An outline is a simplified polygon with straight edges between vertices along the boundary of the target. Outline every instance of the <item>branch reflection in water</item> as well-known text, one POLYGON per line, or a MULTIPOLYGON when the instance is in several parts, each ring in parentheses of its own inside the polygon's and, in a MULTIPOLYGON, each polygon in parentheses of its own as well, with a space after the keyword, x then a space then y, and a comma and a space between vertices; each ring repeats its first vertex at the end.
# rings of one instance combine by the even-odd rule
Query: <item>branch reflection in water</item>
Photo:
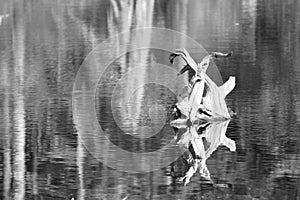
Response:
POLYGON ((179 180, 184 182, 185 185, 190 182, 191 177, 195 174, 198 169, 201 176, 207 180, 211 180, 210 173, 207 167, 206 162, 207 160, 220 145, 223 145, 229 148, 230 151, 235 151, 236 147, 235 142, 229 138, 225 134, 230 120, 209 123, 204 121, 198 120, 192 123, 188 120, 180 120, 173 121, 171 125, 177 128, 186 130, 182 135, 177 129, 176 139, 177 143, 183 147, 187 150, 187 162, 190 166, 184 177, 180 178, 179 180))

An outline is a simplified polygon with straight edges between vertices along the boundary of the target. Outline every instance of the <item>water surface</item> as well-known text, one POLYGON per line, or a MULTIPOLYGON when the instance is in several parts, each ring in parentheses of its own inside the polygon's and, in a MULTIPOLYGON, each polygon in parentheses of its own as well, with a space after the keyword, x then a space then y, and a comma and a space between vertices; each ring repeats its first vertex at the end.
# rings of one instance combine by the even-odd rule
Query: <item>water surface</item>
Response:
MULTIPOLYGON (((0 199, 125 199, 240 199, 300 199, 300 144, 299 140, 300 110, 300 30, 299 1, 258 1, 254 0, 236 1, 232 0, 226 1, 166 1, 143 0, 133 1, 96 1, 92 0, 72 1, 12 1, 0 0, 0 57, 1 105, 0 130, 0 199), (175 172, 171 175, 169 167, 149 173, 133 174, 117 171, 99 162, 81 144, 73 117, 72 106, 72 87, 77 72, 84 59, 96 45, 113 35, 136 28, 153 26, 172 29, 188 35, 196 40, 208 51, 234 51, 233 58, 215 61, 225 81, 231 74, 237 78, 237 87, 227 97, 227 103, 237 114, 229 123, 226 135, 236 142, 237 148, 235 154, 220 146, 206 162, 214 184, 205 182, 195 175, 187 186, 178 183, 177 178, 187 170, 181 159, 175 164, 175 172)), ((111 66, 105 87, 99 83, 97 102, 98 120, 104 120, 113 131, 118 126, 110 126, 113 122, 111 117, 107 117, 107 109, 111 106, 108 98, 114 82, 138 63, 142 67, 138 73, 146 75, 149 64, 154 60, 164 60, 168 53, 141 51, 120 58, 111 66)), ((155 130, 161 128, 161 118, 166 119, 162 107, 168 109, 177 99, 165 88, 154 87, 149 90, 142 88, 130 96, 143 110, 135 111, 141 114, 135 116, 141 124, 146 127, 152 117, 155 130), (153 107, 141 106, 146 102, 153 107)), ((168 141, 174 133, 168 126, 162 136, 164 140, 158 140, 152 145, 131 141, 130 145, 117 137, 111 140, 128 150, 139 151, 151 151, 168 141)), ((121 125, 130 133, 134 128, 128 119, 121 125)), ((192 49, 192 55, 198 62, 202 57, 192 49)), ((144 137, 151 136, 152 130, 146 129, 144 137)), ((178 46, 186 46, 185 41, 178 41, 178 46)), ((142 39, 151 41, 151 34, 142 39)), ((126 84, 134 86, 135 81, 131 80, 126 84)), ((138 83, 143 84, 144 78, 138 78, 138 83)), ((119 114, 125 113, 120 106, 119 114)), ((125 41, 131 38, 121 38, 125 41)))

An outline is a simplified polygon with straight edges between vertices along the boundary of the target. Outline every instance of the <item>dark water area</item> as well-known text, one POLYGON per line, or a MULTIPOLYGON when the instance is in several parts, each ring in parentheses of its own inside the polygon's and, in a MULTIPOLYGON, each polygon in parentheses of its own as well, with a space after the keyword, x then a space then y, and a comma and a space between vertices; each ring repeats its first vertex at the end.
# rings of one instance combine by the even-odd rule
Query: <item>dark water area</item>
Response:
MULTIPOLYGON (((129 1, 106 0, 102 1, 87 0, 69 1, 14 1, 0 0, 0 144, 0 199, 198 199, 300 199, 300 24, 300 1, 264 1, 254 0, 236 1, 232 0, 192 1, 143 0, 129 1), (230 76, 236 76, 236 87, 226 98, 227 104, 236 114, 227 126, 226 136, 236 142, 236 152, 231 152, 221 145, 206 162, 213 182, 203 181, 197 173, 186 186, 177 182, 177 177, 184 174, 186 167, 179 157, 177 162, 175 175, 170 175, 170 165, 158 170, 146 173, 130 173, 117 170, 102 163, 81 142, 78 127, 84 126, 74 119, 82 119, 87 123, 91 120, 82 116, 75 116, 72 107, 72 90, 76 75, 83 61, 96 46, 107 39, 121 32, 132 32, 134 28, 155 27, 172 29, 187 35, 197 41, 208 51, 233 52, 233 57, 226 59, 217 59, 216 64, 224 81, 230 76)), ((96 105, 97 119, 108 132, 117 133, 119 129, 129 133, 141 131, 141 136, 126 134, 122 136, 114 134, 110 138, 113 143, 131 152, 150 152, 161 148, 174 137, 174 130, 163 122, 168 121, 169 111, 176 100, 176 94, 161 86, 138 88, 132 93, 128 92, 137 85, 144 85, 152 61, 167 62, 168 52, 142 50, 121 56, 112 63, 97 86, 96 105), (126 116, 127 110, 122 107, 129 98, 130 110, 135 116, 126 116), (139 70, 126 77, 136 64, 140 66, 139 70), (115 101, 111 103, 111 93, 117 87, 115 101), (132 118, 138 121, 137 125, 132 126, 132 118), (118 80, 123 80, 126 87, 122 84, 117 85, 118 80), (118 123, 114 123, 114 117, 120 119, 118 123), (152 133, 161 131, 157 136, 152 133), (151 137, 151 142, 147 141, 151 137)), ((202 57, 196 49, 191 48, 191 55, 199 62, 202 57)), ((147 43, 156 39, 150 35, 143 35, 140 39, 147 43)), ((167 81, 173 81, 168 74, 158 74, 152 78, 159 77, 167 81)), ((114 161, 113 152, 105 152, 105 159, 114 161)), ((176 45, 183 48, 189 44, 183 40, 176 45)), ((94 140, 95 150, 101 141, 94 140)), ((166 155, 155 162, 168 160, 166 155)), ((131 39, 123 37, 119 41, 124 42, 131 39)), ((115 49, 122 51, 121 45, 115 49)), ((174 80, 174 88, 178 88, 174 80)), ((182 79, 189 79, 183 75, 182 79)))

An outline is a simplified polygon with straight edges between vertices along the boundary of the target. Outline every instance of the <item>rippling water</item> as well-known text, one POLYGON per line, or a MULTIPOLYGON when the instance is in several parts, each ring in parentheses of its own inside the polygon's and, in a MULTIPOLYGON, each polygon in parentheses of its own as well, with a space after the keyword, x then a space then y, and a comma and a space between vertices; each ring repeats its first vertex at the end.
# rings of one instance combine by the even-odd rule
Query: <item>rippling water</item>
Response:
MULTIPOLYGON (((96 1, 92 0, 70 1, 12 1, 0 0, 0 79, 1 83, 0 152, 0 199, 186 199, 300 199, 300 144, 299 140, 300 108, 300 6, 299 1, 260 1, 254 0, 236 1, 232 0, 194 1, 141 0, 133 1, 96 1), (188 35, 196 40, 208 51, 234 52, 232 58, 215 61, 225 81, 231 74, 237 78, 237 87, 226 98, 228 104, 237 114, 229 123, 226 135, 236 142, 236 152, 231 152, 220 146, 206 162, 214 184, 203 181, 196 174, 187 186, 178 183, 176 177, 182 176, 186 169, 183 161, 179 160, 172 165, 175 172, 171 175, 170 166, 148 173, 132 174, 115 170, 99 162, 81 143, 78 136, 78 127, 82 124, 76 124, 72 110, 72 89, 76 74, 85 58, 97 44, 120 32, 131 32, 135 28, 152 26, 172 29, 188 35)), ((126 84, 132 87, 137 83, 141 85, 146 82, 142 75, 149 73, 149 66, 153 60, 167 62, 168 52, 138 51, 119 58, 111 65, 103 82, 98 82, 96 108, 98 118, 105 128, 117 132, 118 126, 114 123, 109 108, 115 105, 117 116, 124 120, 119 126, 128 132, 136 131, 131 119, 138 121, 138 127, 144 127, 142 137, 151 137, 152 132, 160 130, 168 116, 167 112, 176 100, 174 94, 165 88, 155 87, 136 89, 134 94, 125 93, 117 98, 129 97, 137 106, 129 107, 135 115, 126 118, 126 110, 117 104, 111 105, 109 99, 115 82, 125 76, 137 63, 141 67, 137 73, 141 76, 136 80, 127 77, 126 84), (150 119, 152 129, 147 129, 150 119)), ((152 145, 137 139, 131 140, 115 134, 110 140, 129 151, 152 151, 169 141, 174 135, 174 130, 166 126, 159 139, 153 141, 152 145)), ((198 62, 201 58, 197 49, 191 48, 192 55, 198 62)), ((145 42, 151 42, 151 35, 144 35, 141 39, 145 42)), ((186 41, 177 41, 179 46, 187 46, 186 41)), ((120 38, 124 42, 131 38, 120 38)), ((172 79, 166 75, 165 80, 172 79)))

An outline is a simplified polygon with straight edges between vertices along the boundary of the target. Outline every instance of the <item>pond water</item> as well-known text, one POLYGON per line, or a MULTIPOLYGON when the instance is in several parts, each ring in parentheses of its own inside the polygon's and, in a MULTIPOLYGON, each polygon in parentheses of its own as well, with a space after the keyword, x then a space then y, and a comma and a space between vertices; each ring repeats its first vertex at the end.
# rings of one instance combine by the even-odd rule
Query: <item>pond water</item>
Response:
MULTIPOLYGON (((102 0, 54 1, 50 0, 30 1, 14 1, 0 0, 0 94, 1 98, 0 135, 0 199, 188 199, 300 199, 300 27, 300 1, 261 1, 253 0, 237 1, 233 0, 193 1, 142 0, 132 1, 102 0), (149 172, 130 173, 124 168, 147 165, 147 158, 141 155, 139 163, 126 163, 126 157, 117 157, 114 148, 102 153, 101 145, 105 146, 104 137, 94 137, 90 147, 79 138, 81 127, 88 127, 91 119, 72 110, 72 90, 76 75, 85 58, 102 42, 121 32, 131 33, 115 44, 113 51, 124 51, 121 42, 130 41, 135 28, 154 27, 167 28, 188 35, 204 47, 208 51, 233 52, 233 56, 227 59, 216 59, 216 64, 224 81, 230 76, 236 76, 236 88, 226 98, 227 104, 236 114, 225 129, 227 137, 236 143, 236 151, 232 152, 223 146, 218 147, 206 162, 212 182, 205 181, 197 174, 191 178, 190 183, 185 186, 177 180, 186 172, 186 164, 181 157, 171 165, 165 165, 160 170, 155 167, 173 159, 166 154, 156 160, 149 172)), ((166 73, 155 73, 148 68, 154 61, 167 65, 169 52, 146 49, 125 54, 115 59, 107 69, 97 85, 95 104, 96 117, 105 132, 110 133, 110 141, 128 152, 139 153, 152 152, 162 148, 172 140, 176 131, 165 123, 176 100, 176 95, 189 78, 184 74, 178 80, 166 73), (148 73, 152 73, 152 82, 163 80, 173 86, 173 90, 158 84, 146 85, 148 73)), ((189 48, 196 61, 200 61, 203 55, 185 40, 179 40, 175 46, 189 48)), ((158 38, 148 33, 138 37, 141 41, 149 44, 158 38)), ((85 79, 95 75, 90 71, 85 79)), ((103 55, 110 55, 110 48, 103 55)), ((82 104, 81 111, 87 109, 82 104)), ((87 82, 84 87, 91 87, 87 82)))

